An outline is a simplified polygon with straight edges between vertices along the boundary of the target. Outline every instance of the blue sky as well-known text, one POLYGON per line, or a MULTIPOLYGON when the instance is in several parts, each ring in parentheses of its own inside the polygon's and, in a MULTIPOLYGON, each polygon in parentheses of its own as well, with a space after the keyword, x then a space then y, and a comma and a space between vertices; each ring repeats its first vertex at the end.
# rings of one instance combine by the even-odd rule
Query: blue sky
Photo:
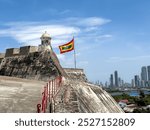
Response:
POLYGON ((43 32, 47 31, 51 35, 52 39, 52 46, 57 54, 63 67, 74 67, 73 58, 73 52, 63 54, 59 54, 58 46, 67 42, 71 40, 74 35, 75 39, 75 43, 77 56, 77 67, 84 68, 89 80, 94 81, 99 80, 104 82, 109 79, 110 74, 117 70, 120 77, 129 83, 132 77, 136 74, 140 74, 140 70, 142 66, 150 65, 150 0, 0 0, 0 52, 4 52, 6 48, 18 47, 26 45, 34 45, 38 46, 40 43, 40 39, 39 39, 43 32))

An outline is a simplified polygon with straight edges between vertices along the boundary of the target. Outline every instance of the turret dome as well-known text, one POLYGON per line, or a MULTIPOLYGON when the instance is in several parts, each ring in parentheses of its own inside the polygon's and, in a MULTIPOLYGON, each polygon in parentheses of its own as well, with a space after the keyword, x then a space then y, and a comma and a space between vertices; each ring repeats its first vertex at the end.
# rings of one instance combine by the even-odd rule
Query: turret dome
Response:
POLYGON ((50 36, 47 32, 46 30, 44 34, 42 34, 41 38, 50 38, 50 36))

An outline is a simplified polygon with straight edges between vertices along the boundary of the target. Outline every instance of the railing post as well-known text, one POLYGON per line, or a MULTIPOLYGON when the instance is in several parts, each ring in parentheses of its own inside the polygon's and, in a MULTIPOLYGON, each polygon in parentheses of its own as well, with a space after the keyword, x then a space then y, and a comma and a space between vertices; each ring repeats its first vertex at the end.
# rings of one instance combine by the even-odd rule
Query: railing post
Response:
POLYGON ((62 85, 62 77, 60 75, 60 88, 62 85))
POLYGON ((51 81, 49 81, 49 103, 51 100, 51 81))
POLYGON ((57 94, 58 84, 58 76, 56 79, 56 92, 57 94))
POLYGON ((47 82, 47 96, 49 96, 49 82, 47 82))
POLYGON ((37 104, 37 111, 38 113, 43 112, 45 113, 48 106, 49 106, 49 112, 55 112, 55 98, 59 90, 62 85, 62 78, 63 77, 59 76, 54 79, 49 81, 44 88, 44 92, 42 94, 42 102, 41 104, 37 104), (48 103, 49 101, 49 105, 48 103))
POLYGON ((45 110, 47 107, 47 101, 48 97, 47 99, 48 93, 47 86, 44 87, 45 99, 45 110))
POLYGON ((49 112, 52 113, 53 113, 53 109, 52 102, 50 102, 49 107, 49 112))
POLYGON ((52 94, 51 98, 53 99, 53 93, 54 81, 52 79, 52 94))
POLYGON ((41 111, 41 104, 37 104, 37 113, 40 113, 41 111))
POLYGON ((42 112, 46 113, 45 112, 45 91, 41 94, 43 95, 42 98, 42 112))
POLYGON ((54 79, 54 95, 55 97, 55 93, 56 83, 56 79, 54 79))

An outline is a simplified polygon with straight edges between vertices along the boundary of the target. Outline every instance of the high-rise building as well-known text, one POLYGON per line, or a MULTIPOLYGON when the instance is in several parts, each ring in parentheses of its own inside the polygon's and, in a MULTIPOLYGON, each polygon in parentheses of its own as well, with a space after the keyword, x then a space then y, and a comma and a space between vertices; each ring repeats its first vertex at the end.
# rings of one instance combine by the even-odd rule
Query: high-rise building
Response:
POLYGON ((106 89, 108 86, 108 82, 106 80, 105 85, 106 89))
POLYGON ((146 86, 147 78, 147 69, 144 65, 141 69, 141 86, 144 87, 146 86))
POLYGON ((121 80, 121 86, 124 87, 124 80, 121 80))
POLYGON ((115 87, 116 87, 120 86, 118 84, 118 72, 116 71, 114 72, 115 82, 115 87))
POLYGON ((110 87, 113 87, 114 86, 113 79, 113 74, 111 74, 110 77, 110 87))
POLYGON ((147 66, 148 79, 148 80, 146 84, 147 87, 150 87, 150 66, 147 66))
POLYGON ((133 78, 131 81, 131 86, 134 87, 135 87, 135 80, 133 78))
POLYGON ((146 81, 147 81, 147 70, 145 66, 144 65, 141 69, 141 80, 146 81))
POLYGON ((148 81, 150 81, 150 66, 147 66, 148 77, 148 81))
POLYGON ((143 80, 141 80, 140 86, 142 87, 146 87, 146 82, 143 80))
POLYGON ((121 81, 122 81, 120 77, 118 79, 118 86, 121 87, 122 85, 121 81))
POLYGON ((135 83, 135 87, 140 87, 140 79, 138 75, 135 75, 134 79, 135 83))

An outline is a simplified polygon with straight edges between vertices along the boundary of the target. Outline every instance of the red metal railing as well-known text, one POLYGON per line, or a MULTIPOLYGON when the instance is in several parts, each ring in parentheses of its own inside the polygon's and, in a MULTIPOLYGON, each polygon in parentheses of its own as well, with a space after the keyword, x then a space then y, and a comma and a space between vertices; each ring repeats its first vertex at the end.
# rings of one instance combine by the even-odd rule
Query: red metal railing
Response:
POLYGON ((45 113, 47 108, 49 107, 47 106, 51 106, 52 103, 55 102, 55 99, 62 85, 62 76, 59 76, 54 79, 49 81, 48 82, 46 85, 45 87, 44 85, 44 91, 42 93, 42 100, 40 104, 37 104, 37 113, 45 113))

